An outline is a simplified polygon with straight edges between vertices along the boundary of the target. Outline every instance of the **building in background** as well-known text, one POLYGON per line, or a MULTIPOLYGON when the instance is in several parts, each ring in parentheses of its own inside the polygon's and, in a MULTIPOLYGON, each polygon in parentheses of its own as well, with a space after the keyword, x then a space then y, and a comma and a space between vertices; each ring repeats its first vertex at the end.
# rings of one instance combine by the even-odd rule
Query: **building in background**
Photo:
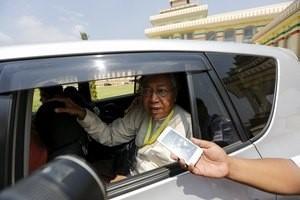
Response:
POLYGON ((264 27, 268 24, 285 9, 291 4, 291 1, 277 4, 254 8, 223 13, 208 16, 208 5, 201 5, 193 3, 188 0, 170 0, 170 9, 161 10, 159 14, 150 16, 150 21, 153 27, 145 29, 145 33, 148 38, 177 39, 189 39, 206 40, 229 41, 251 43, 253 35, 260 31, 264 27))
POLYGON ((190 0, 169 0, 170 4, 170 8, 162 10, 156 15, 150 16, 150 20, 152 27, 145 29, 145 33, 148 38, 161 39, 183 39, 206 40, 226 41, 252 43, 282 47, 290 49, 300 58, 300 0, 291 1, 259 7, 212 15, 208 15, 208 5, 203 5, 191 2, 190 0))
POLYGON ((299 59, 300 57, 300 0, 296 0, 284 10, 276 17, 266 26, 261 30, 255 34, 252 40, 255 43, 273 46, 277 46, 286 48, 290 49, 295 52, 299 59))

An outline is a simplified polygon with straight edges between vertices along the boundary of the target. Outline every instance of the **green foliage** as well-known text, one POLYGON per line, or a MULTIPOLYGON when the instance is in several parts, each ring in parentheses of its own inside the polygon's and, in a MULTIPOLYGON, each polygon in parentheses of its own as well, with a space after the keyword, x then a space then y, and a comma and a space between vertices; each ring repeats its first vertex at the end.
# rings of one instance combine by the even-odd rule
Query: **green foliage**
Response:
POLYGON ((134 93, 134 84, 126 84, 128 85, 124 85, 112 86, 114 85, 109 86, 105 86, 97 87, 97 98, 98 100, 112 97, 121 95, 130 94, 134 93))

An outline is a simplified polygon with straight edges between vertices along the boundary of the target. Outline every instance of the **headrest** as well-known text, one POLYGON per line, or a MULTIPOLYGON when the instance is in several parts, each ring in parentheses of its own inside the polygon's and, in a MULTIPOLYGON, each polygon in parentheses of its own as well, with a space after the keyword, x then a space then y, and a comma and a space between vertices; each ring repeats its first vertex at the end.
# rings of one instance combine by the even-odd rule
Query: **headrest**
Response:
POLYGON ((54 101, 48 101, 41 106, 36 113, 35 122, 38 132, 46 146, 49 148, 55 149, 73 142, 79 139, 81 137, 86 135, 83 129, 77 122, 76 118, 66 113, 55 113, 54 108, 65 107, 64 102, 54 101))

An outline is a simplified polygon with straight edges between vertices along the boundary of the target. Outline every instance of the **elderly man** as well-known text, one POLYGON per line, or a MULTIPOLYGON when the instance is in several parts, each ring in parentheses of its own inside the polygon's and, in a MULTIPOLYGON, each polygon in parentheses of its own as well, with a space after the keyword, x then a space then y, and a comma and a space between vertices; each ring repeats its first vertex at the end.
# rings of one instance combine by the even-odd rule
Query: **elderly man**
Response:
POLYGON ((161 132, 168 126, 170 126, 186 137, 190 138, 192 134, 191 119, 191 115, 177 105, 175 105, 177 92, 176 83, 174 76, 170 74, 162 74, 160 75, 156 75, 146 76, 141 79, 141 88, 142 102, 143 106, 139 105, 135 106, 122 118, 117 119, 109 125, 107 125, 103 122, 94 114, 88 110, 80 107, 69 100, 64 100, 67 107, 56 109, 56 112, 66 112, 77 116, 78 122, 89 134, 92 138, 105 145, 112 146, 128 142, 135 138, 135 142, 138 148, 136 165, 135 169, 135 173, 141 173, 173 162, 172 158, 170 158, 170 152, 164 147, 156 141, 161 132))

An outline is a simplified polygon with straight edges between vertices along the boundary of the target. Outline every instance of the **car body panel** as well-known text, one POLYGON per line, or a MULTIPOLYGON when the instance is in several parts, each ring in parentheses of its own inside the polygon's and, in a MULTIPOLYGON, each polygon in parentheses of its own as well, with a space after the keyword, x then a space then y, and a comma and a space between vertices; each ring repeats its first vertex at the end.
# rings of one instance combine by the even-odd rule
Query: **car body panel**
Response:
POLYGON ((299 143, 300 139, 300 133, 299 135, 300 126, 299 122, 300 118, 300 100, 299 102, 300 94, 299 80, 300 74, 300 63, 293 59, 288 56, 283 56, 277 59, 278 63, 277 75, 278 74, 276 86, 276 95, 274 99, 272 117, 269 125, 266 129, 265 132, 261 138, 257 139, 254 143, 263 157, 284 157, 289 158, 300 154, 300 147, 299 143))
MULTIPOLYGON (((276 198, 274 194, 267 193, 242 184, 225 179, 216 179, 196 176, 188 172, 186 172, 177 176, 168 178, 164 180, 123 195, 113 198, 114 200, 129 199, 127 200, 143 199, 147 200, 158 199, 169 199, 176 200, 185 199, 194 200, 225 199, 223 200, 232 199, 238 200, 253 199, 266 199, 270 200, 276 198)), ((259 158, 259 154, 253 146, 254 145, 250 145, 232 154, 233 155, 237 155, 242 157, 255 158, 259 158)))
POLYGON ((87 41, 71 42, 59 43, 41 44, 18 46, 9 46, 0 48, 1 53, 0 57, 0 61, 9 60, 27 59, 32 58, 53 57, 79 55, 99 54, 103 53, 134 52, 165 51, 185 51, 210 52, 237 53, 274 57, 280 60, 284 58, 292 60, 297 60, 294 54, 285 52, 288 50, 283 50, 279 48, 259 45, 224 42, 203 41, 159 40, 114 40, 110 41, 87 41))

